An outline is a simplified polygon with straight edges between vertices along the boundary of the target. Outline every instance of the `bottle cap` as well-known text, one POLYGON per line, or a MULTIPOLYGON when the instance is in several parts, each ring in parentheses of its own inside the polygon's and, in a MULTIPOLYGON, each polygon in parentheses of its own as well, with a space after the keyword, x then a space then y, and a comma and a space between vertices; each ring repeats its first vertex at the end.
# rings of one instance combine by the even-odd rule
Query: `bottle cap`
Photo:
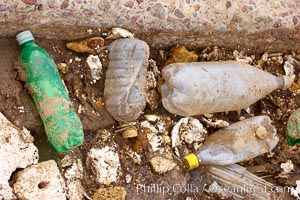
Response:
POLYGON ((185 165, 188 170, 191 170, 195 168, 199 167, 199 161, 196 155, 192 153, 190 154, 189 154, 183 158, 184 165, 185 165))
POLYGON ((17 35, 16 37, 19 45, 21 45, 28 41, 33 40, 34 42, 34 38, 31 32, 32 31, 27 30, 25 31, 23 31, 18 34, 17 35))

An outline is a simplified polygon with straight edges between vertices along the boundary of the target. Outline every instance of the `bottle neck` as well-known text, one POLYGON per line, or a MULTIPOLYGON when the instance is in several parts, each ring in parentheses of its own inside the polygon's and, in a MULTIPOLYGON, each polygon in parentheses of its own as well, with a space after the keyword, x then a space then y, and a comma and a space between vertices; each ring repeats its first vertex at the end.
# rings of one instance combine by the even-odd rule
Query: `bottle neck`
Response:
POLYGON ((34 44, 34 40, 30 40, 26 42, 19 46, 22 48, 22 49, 28 46, 32 46, 30 45, 34 44))

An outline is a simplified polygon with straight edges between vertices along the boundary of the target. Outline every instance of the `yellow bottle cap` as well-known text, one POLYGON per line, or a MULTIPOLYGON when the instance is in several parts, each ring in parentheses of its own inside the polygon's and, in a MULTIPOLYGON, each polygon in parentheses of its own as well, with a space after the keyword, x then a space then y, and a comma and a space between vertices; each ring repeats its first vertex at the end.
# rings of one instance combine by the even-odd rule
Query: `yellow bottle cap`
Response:
POLYGON ((188 170, 191 170, 195 168, 199 167, 199 161, 196 155, 192 153, 187 155, 183 158, 183 160, 184 164, 188 170))

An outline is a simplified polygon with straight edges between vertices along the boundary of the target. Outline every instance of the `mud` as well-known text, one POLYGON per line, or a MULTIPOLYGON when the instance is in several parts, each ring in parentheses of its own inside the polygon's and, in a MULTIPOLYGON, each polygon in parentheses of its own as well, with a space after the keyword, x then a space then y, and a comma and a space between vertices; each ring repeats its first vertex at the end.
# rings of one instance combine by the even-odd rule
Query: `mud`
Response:
MULTIPOLYGON (((194 199, 220 199, 220 196, 202 191, 205 181, 199 170, 189 172, 184 169, 182 158, 176 156, 171 151, 171 157, 177 166, 172 170, 161 175, 155 172, 151 166, 150 161, 154 154, 146 136, 147 133, 141 131, 140 123, 146 119, 143 115, 138 119, 136 127, 138 131, 138 137, 125 140, 115 127, 116 123, 108 113, 103 105, 104 77, 94 83, 90 69, 86 62, 88 55, 72 52, 65 48, 66 41, 42 39, 37 37, 36 42, 48 51, 57 63, 67 63, 69 71, 59 71, 69 92, 70 99, 82 122, 85 134, 85 141, 82 146, 67 153, 57 155, 47 141, 42 123, 26 85, 26 76, 20 66, 18 58, 20 51, 14 38, 0 38, 0 69, 2 73, 0 73, 0 111, 4 113, 6 117, 19 127, 24 126, 30 130, 39 149, 41 160, 45 160, 56 157, 63 175, 69 167, 61 165, 61 160, 68 154, 72 160, 81 160, 83 167, 83 172, 80 181, 85 191, 85 196, 92 197, 98 188, 105 186, 96 182, 91 166, 85 161, 91 148, 100 149, 106 146, 114 147, 119 156, 121 168, 118 172, 118 179, 110 185, 125 187, 127 195, 125 199, 186 199, 190 197, 194 199), (136 163, 128 154, 129 149, 141 156, 140 164, 136 163), (169 188, 167 192, 162 192, 162 188, 169 188), (104 127, 108 132, 103 131, 104 127), (196 186, 198 191, 194 191, 196 186)), ((299 146, 291 147, 287 145, 285 137, 286 122, 291 113, 300 105, 300 97, 298 93, 285 90, 280 90, 274 92, 254 104, 248 109, 238 112, 218 113, 212 114, 213 118, 227 121, 231 124, 240 120, 254 116, 266 114, 271 118, 280 138, 279 143, 273 151, 275 155, 271 157, 267 154, 255 158, 239 164, 249 168, 251 172, 272 183, 282 186, 295 186, 300 174, 300 151, 299 146), (283 174, 279 164, 291 159, 295 166, 295 170, 288 174, 283 174)), ((252 49, 251 51, 245 50, 239 59, 249 60, 252 65, 259 65, 262 69, 275 75, 284 74, 282 63, 278 62, 280 56, 284 59, 285 55, 290 54, 299 60, 300 51, 282 51, 280 55, 270 55, 267 61, 261 61, 262 56, 261 49, 256 52, 252 49)), ((209 46, 203 44, 203 48, 192 49, 198 54, 200 61, 235 60, 233 48, 226 48, 209 46)), ((170 135, 172 125, 179 121, 180 117, 170 114, 162 107, 160 94, 155 99, 156 106, 151 109, 149 104, 143 114, 155 114, 159 116, 169 117, 171 122, 164 132, 170 135)), ((169 56, 171 48, 165 47, 161 50, 159 45, 150 49, 150 59, 155 60, 160 71, 169 56)), ((107 51, 103 50, 98 54, 103 66, 103 73, 108 67, 107 51)), ((193 151, 192 147, 184 143, 178 149, 182 157, 193 151)), ((212 126, 205 126, 209 135, 219 129, 212 126)), ((295 82, 299 81, 299 71, 295 71, 296 77, 295 82)), ((170 148, 170 144, 165 143, 161 146, 170 148)), ((112 41, 106 40, 104 45, 108 45, 112 41)), ((195 116, 202 122, 202 116, 195 116)), ((158 80, 157 86, 161 85, 158 80)), ((155 88, 155 92, 160 90, 155 88)), ((164 135, 159 132, 159 136, 164 135)))

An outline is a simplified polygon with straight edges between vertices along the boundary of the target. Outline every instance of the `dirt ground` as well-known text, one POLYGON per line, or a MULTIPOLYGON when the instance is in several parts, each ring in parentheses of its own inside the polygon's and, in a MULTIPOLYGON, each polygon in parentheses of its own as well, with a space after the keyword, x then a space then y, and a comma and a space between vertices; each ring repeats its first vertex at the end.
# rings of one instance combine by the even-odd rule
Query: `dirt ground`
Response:
MULTIPOLYGON (((66 41, 49 40, 37 37, 36 42, 50 54, 56 63, 65 63, 70 67, 64 72, 60 71, 61 76, 67 88, 76 111, 84 109, 78 113, 83 124, 85 135, 85 141, 82 146, 64 154, 57 154, 46 139, 42 122, 38 114, 33 101, 30 96, 26 84, 26 76, 19 63, 20 50, 14 38, 0 38, 0 77, 1 81, 0 88, 0 111, 10 120, 19 127, 26 126, 35 138, 35 144, 39 147, 40 160, 56 159, 63 174, 67 169, 61 165, 61 159, 68 155, 74 160, 81 159, 83 166, 83 175, 80 181, 85 191, 85 199, 91 197, 99 187, 105 187, 105 185, 97 183, 91 167, 86 160, 87 155, 91 148, 101 148, 105 146, 114 146, 118 153, 121 165, 118 176, 118 180, 110 185, 125 187, 127 194, 126 199, 189 199, 227 199, 218 195, 205 192, 169 192, 165 194, 158 192, 147 192, 137 189, 137 185, 142 184, 148 185, 155 184, 171 187, 177 183, 179 188, 191 184, 203 189, 205 181, 199 170, 188 171, 183 167, 182 158, 177 158, 173 152, 173 160, 177 165, 174 169, 164 174, 157 174, 148 162, 153 155, 150 149, 149 143, 139 127, 140 123, 145 120, 144 114, 153 114, 172 120, 166 131, 171 132, 172 127, 180 118, 169 113, 163 108, 160 96, 158 100, 158 107, 152 111, 148 105, 144 113, 137 121, 138 137, 124 140, 120 132, 115 132, 118 123, 109 115, 103 104, 104 78, 92 84, 91 72, 86 62, 89 54, 73 52, 65 48, 66 41), (128 148, 142 156, 140 165, 133 162, 128 153, 128 148), (109 137, 104 140, 104 129, 111 133, 109 137), (129 182, 126 177, 132 177, 129 182)), ((245 118, 261 115, 267 115, 271 118, 280 138, 279 142, 273 151, 274 155, 266 154, 239 164, 246 167, 249 171, 270 182, 282 186, 296 186, 296 180, 300 180, 300 150, 299 145, 294 147, 288 146, 285 137, 286 122, 291 113, 300 105, 300 95, 298 91, 278 90, 252 105, 249 109, 240 112, 216 113, 212 117, 226 121, 231 124, 245 118), (295 168, 291 173, 283 174, 280 164, 292 160, 295 168)), ((219 47, 205 47, 197 49, 193 49, 199 57, 198 61, 245 60, 253 65, 258 65, 264 70, 276 75, 284 74, 283 63, 288 59, 285 55, 290 55, 299 62, 295 64, 296 83, 300 81, 300 52, 269 52, 265 54, 253 52, 237 52, 232 49, 226 49, 219 47)), ((156 60, 156 65, 160 71, 170 55, 170 49, 159 49, 151 48, 150 59, 156 60)), ((98 55, 103 65, 104 73, 108 63, 107 52, 104 48, 98 55)), ((182 144, 182 152, 192 151, 189 145, 182 144)), ((218 129, 206 127, 209 135, 218 129)), ((109 44, 112 40, 106 40, 105 45, 109 44)), ((155 92, 159 93, 159 89, 155 88, 155 92)), ((200 120, 202 116, 195 116, 200 120)))

